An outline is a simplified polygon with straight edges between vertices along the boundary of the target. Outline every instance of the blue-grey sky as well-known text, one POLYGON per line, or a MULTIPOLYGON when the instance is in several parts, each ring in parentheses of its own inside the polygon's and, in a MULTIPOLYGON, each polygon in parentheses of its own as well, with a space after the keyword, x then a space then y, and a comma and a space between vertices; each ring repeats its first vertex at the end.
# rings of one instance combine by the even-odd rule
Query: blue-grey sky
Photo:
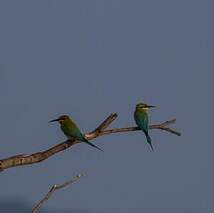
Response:
POLYGON ((213 192, 213 169, 214 155, 212 110, 214 106, 213 95, 214 39, 213 17, 213 1, 185 0, 168 0, 120 1, 116 0, 102 1, 43 1, 0 1, 0 118, 0 159, 16 154, 35 152, 49 148, 65 139, 57 124, 49 124, 48 121, 63 113, 69 114, 78 124, 84 132, 92 130, 111 112, 117 112, 119 116, 112 126, 117 127, 134 126, 133 113, 136 102, 142 101, 161 106, 151 111, 151 122, 153 123, 176 117, 177 122, 175 127, 182 132, 182 138, 156 130, 151 132, 155 150, 152 154, 142 132, 118 134, 98 138, 94 142, 106 151, 100 152, 84 144, 80 144, 57 155, 40 164, 10 169, 0 173, 1 188, 0 193, 0 209, 6 212, 27 212, 44 194, 52 184, 61 183, 82 171, 87 172, 87 176, 74 185, 58 192, 47 202, 41 212, 108 213, 112 212, 181 213, 214 213, 213 192))

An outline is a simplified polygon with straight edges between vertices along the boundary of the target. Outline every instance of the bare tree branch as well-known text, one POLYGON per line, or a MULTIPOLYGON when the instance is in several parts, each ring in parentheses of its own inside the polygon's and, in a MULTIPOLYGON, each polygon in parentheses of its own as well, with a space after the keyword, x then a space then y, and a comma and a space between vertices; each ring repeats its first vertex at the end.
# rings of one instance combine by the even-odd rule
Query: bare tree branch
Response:
POLYGON ((37 213, 43 204, 48 201, 51 196, 52 196, 54 192, 60 189, 67 187, 67 186, 72 184, 77 181, 82 177, 86 175, 85 173, 82 173, 74 177, 68 181, 65 182, 65 183, 58 185, 56 185, 56 184, 52 186, 48 192, 42 199, 43 200, 40 200, 38 204, 35 205, 32 209, 31 213, 37 213))
MULTIPOLYGON (((45 160, 53 155, 62 151, 76 144, 81 143, 81 141, 73 140, 67 140, 63 142, 52 147, 51 148, 44 151, 39 152, 28 155, 23 154, 12 156, 11 157, 0 160, 0 171, 13 167, 23 166, 25 165, 38 163, 44 160, 45 160)), ((100 136, 107 135, 114 133, 130 132, 134 131, 138 131, 141 130, 137 127, 117 128, 105 130, 117 117, 117 113, 113 113, 107 117, 96 129, 84 135, 89 140, 95 139, 96 138, 100 136)), ((182 134, 166 126, 175 123, 176 119, 172 119, 159 124, 150 125, 149 129, 156 129, 163 130, 176 135, 179 136, 182 134)))
MULTIPOLYGON (((176 135, 179 136, 181 136, 181 133, 176 131, 171 128, 165 127, 176 122, 176 119, 172 119, 167 121, 166 121, 160 124, 154 124, 149 126, 150 129, 158 129, 163 130, 176 135)), ((138 127, 128 127, 126 128, 117 128, 101 131, 103 132, 100 132, 99 136, 104 135, 115 133, 129 132, 133 131, 137 131, 142 130, 138 127)), ((89 137, 90 139, 90 135, 89 133, 89 137)))

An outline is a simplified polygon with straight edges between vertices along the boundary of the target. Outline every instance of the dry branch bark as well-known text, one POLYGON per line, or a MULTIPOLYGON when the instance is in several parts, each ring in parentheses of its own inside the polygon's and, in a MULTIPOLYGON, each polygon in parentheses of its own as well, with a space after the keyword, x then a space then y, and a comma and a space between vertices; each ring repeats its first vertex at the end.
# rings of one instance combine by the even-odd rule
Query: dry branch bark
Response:
POLYGON ((55 192, 58 190, 68 186, 69 185, 73 184, 74 183, 80 179, 82 177, 86 175, 85 173, 82 173, 74 177, 68 181, 64 182, 63 184, 57 185, 56 184, 52 186, 48 192, 43 198, 43 199, 38 202, 39 203, 35 205, 32 209, 31 213, 37 213, 43 204, 49 200, 49 199, 53 194, 55 192))
MULTIPOLYGON (((23 154, 12 156, 11 157, 0 160, 0 171, 13 167, 23 166, 25 165, 38 163, 44 160, 45 160, 53 155, 62 151, 76 144, 81 143, 81 141, 73 140, 67 140, 63 142, 54 146, 47 150, 35 153, 29 155, 23 154)), ((118 133, 127 132, 137 131, 141 130, 137 127, 117 128, 105 130, 117 117, 117 113, 112 113, 94 130, 93 131, 86 134, 85 133, 85 137, 89 140, 95 139, 96 138, 100 136, 106 135, 114 133, 118 133)), ((176 135, 179 136, 182 134, 173 129, 168 127, 167 126, 175 123, 176 119, 172 119, 159 124, 150 125, 149 128, 152 129, 158 129, 163 130, 176 135)))

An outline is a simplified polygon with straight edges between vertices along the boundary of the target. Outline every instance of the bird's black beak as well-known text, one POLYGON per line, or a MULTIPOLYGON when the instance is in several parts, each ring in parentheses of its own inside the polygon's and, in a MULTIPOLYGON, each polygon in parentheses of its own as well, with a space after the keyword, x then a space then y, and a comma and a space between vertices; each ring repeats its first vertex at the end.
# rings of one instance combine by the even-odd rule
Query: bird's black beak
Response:
POLYGON ((148 105, 147 107, 152 108, 156 108, 157 106, 152 105, 148 105))
POLYGON ((58 119, 52 119, 54 120, 50 120, 49 123, 52 122, 58 122, 60 120, 58 119))

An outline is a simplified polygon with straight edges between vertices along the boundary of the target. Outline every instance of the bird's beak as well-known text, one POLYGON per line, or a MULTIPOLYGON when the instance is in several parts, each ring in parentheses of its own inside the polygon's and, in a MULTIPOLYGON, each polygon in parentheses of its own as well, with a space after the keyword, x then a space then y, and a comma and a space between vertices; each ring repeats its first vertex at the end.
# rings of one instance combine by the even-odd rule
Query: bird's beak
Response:
POLYGON ((60 120, 58 119, 52 119, 54 120, 50 120, 49 123, 52 122, 58 122, 60 120))
POLYGON ((146 106, 149 108, 156 108, 158 106, 151 105, 146 106))

